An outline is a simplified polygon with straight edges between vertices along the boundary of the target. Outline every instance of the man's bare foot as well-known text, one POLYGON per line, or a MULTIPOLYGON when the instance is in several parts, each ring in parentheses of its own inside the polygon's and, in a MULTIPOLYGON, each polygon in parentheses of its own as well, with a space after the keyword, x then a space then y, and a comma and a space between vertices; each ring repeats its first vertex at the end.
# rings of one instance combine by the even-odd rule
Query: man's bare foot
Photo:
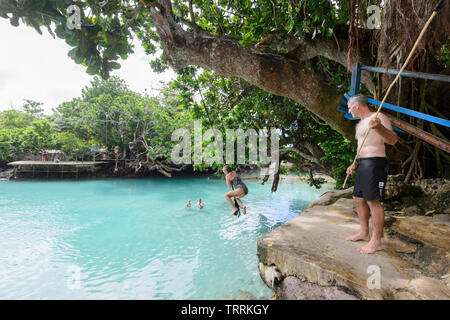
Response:
POLYGON ((364 246, 357 249, 358 251, 359 252, 363 254, 371 254, 377 251, 383 250, 383 249, 380 243, 370 242, 365 245, 364 246))
POLYGON ((370 238, 369 234, 365 234, 360 232, 359 233, 348 237, 344 240, 351 241, 361 241, 361 240, 365 241, 369 241, 370 239, 370 238))
POLYGON ((239 210, 237 207, 236 209, 232 211, 231 216, 236 215, 239 210))
POLYGON ((247 212, 246 211, 246 206, 244 206, 243 209, 243 213, 245 216, 247 212))

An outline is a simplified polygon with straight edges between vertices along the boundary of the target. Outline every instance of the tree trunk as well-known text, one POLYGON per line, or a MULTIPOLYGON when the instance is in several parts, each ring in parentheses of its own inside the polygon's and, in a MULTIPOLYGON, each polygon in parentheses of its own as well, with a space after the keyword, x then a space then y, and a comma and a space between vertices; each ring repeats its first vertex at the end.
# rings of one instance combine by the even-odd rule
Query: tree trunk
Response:
POLYGON ((192 65, 203 67, 214 71, 224 76, 233 76, 241 78, 258 87, 273 94, 287 97, 301 104, 325 121, 338 132, 349 138, 354 138, 354 126, 347 120, 336 109, 342 98, 342 93, 335 87, 329 84, 321 74, 316 72, 306 63, 289 59, 278 55, 256 53, 249 50, 230 37, 209 35, 204 32, 198 33, 184 31, 181 27, 174 23, 172 15, 164 13, 169 11, 170 1, 164 1, 166 9, 152 7, 150 16, 159 35, 164 48, 164 56, 175 70, 192 65))
POLYGON ((281 157, 278 162, 276 164, 273 180, 271 191, 272 192, 276 192, 278 187, 280 176, 280 164, 282 160, 281 161, 281 157))

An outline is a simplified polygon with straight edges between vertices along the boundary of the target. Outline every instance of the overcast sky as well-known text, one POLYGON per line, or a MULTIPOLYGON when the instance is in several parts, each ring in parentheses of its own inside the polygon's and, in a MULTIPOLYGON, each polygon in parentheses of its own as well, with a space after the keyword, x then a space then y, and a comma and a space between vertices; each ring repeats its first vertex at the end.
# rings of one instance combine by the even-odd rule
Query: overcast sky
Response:
MULTIPOLYGON (((56 107, 61 103, 81 95, 81 89, 88 85, 93 78, 85 72, 85 67, 77 64, 66 55, 72 48, 59 38, 53 39, 46 29, 42 27, 43 35, 39 35, 33 28, 22 25, 15 27, 11 26, 8 20, 0 18, 0 34, 2 42, 0 53, 0 111, 12 108, 18 108, 22 105, 25 98, 44 103, 45 114, 51 113, 51 109, 56 107)), ((124 79, 131 89, 138 92, 143 92, 146 88, 150 94, 156 95, 161 86, 160 81, 166 83, 175 77, 175 73, 171 70, 162 74, 153 73, 148 62, 153 58, 146 55, 140 45, 136 41, 135 53, 129 56, 127 60, 120 60, 121 68, 111 73, 124 79)))

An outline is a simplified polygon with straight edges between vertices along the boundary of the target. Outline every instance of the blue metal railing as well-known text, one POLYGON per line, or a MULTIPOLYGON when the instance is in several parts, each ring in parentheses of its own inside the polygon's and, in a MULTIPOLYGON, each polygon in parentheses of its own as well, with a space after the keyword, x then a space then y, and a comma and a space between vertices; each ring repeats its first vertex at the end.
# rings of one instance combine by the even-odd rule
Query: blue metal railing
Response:
MULTIPOLYGON (((344 95, 347 100, 352 96, 360 92, 361 70, 365 70, 367 71, 397 75, 399 71, 394 69, 386 69, 375 67, 365 66, 361 66, 357 63, 353 65, 352 70, 350 94, 345 93, 344 95)), ((383 108, 404 114, 431 122, 448 127, 450 127, 450 122, 448 119, 444 119, 419 112, 406 108, 384 102, 383 108)), ((402 76, 441 81, 450 82, 450 76, 416 72, 402 71, 402 76)), ((337 107, 337 110, 344 113, 344 118, 351 120, 359 120, 359 118, 354 118, 348 111, 346 100, 341 100, 341 105, 337 107)), ((380 107, 381 101, 369 98, 369 103, 380 107)), ((393 126, 394 130, 400 132, 404 132, 404 131, 393 126)))

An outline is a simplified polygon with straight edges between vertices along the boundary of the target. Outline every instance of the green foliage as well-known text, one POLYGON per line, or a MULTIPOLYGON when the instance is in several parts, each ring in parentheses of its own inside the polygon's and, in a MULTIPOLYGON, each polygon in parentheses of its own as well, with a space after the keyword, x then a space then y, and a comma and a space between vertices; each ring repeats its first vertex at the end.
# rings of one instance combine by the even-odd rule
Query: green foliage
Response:
POLYGON ((24 111, 18 110, 7 110, 0 113, 0 163, 4 163, 15 159, 27 153, 34 153, 47 148, 51 146, 51 136, 54 131, 48 119, 45 119, 42 113, 41 104, 30 100, 25 100, 24 105, 20 108, 24 111))
MULTIPOLYGON (((168 157, 173 144, 169 138, 174 129, 187 125, 191 118, 203 120, 204 129, 216 128, 224 132, 225 128, 260 129, 280 128, 282 135, 282 147, 292 145, 305 151, 304 144, 315 145, 316 157, 321 154, 323 163, 332 166, 336 177, 340 177, 346 159, 353 151, 344 138, 322 123, 302 106, 287 98, 272 95, 239 79, 222 77, 208 71, 203 71, 194 66, 179 71, 179 77, 166 91, 165 101, 134 93, 119 79, 113 77, 106 81, 95 78, 90 88, 85 88, 81 97, 60 105, 53 116, 46 120, 52 122, 50 127, 35 121, 41 118, 39 106, 29 103, 24 115, 11 111, 4 115, 3 128, 22 128, 23 132, 19 136, 27 137, 27 141, 19 141, 22 151, 46 147, 51 140, 54 147, 62 148, 71 153, 77 150, 85 150, 85 145, 96 144, 106 147, 110 150, 119 145, 122 154, 132 147, 134 152, 146 152, 149 157, 168 157)), ((120 67, 118 59, 126 59, 133 50, 133 37, 137 38, 147 54, 155 54, 161 45, 155 26, 149 17, 150 8, 140 5, 138 0, 112 0, 105 2, 94 1, 46 0, 17 2, 8 0, 0 2, 0 16, 9 19, 12 25, 17 26, 21 19, 40 33, 43 26, 53 35, 65 40, 72 48, 68 54, 75 62, 84 65, 88 74, 108 77, 111 71, 120 67), (70 30, 67 23, 72 14, 68 9, 73 3, 81 9, 81 29, 70 30)), ((314 1, 266 0, 257 1, 243 0, 195 0, 191 1, 193 18, 190 13, 188 0, 176 0, 171 3, 178 24, 190 20, 191 25, 184 25, 191 30, 193 21, 201 28, 215 35, 224 35, 233 37, 246 47, 265 43, 277 54, 285 54, 291 41, 301 39, 313 39, 317 37, 332 37, 336 25, 346 25, 348 18, 347 1, 318 0, 314 1)), ((316 58, 315 68, 344 90, 349 86, 345 68, 324 58, 316 58)), ((151 62, 151 66, 157 73, 168 69, 168 63, 163 55, 151 62)), ((300 162, 311 161, 291 152, 290 157, 300 162)), ((17 137, 16 133, 11 132, 2 136, 17 137)))
POLYGON ((89 144, 85 141, 76 136, 73 132, 55 132, 53 138, 54 147, 55 149, 63 151, 70 159, 75 160, 82 159, 86 158, 91 155, 91 150, 90 152, 89 144))
MULTIPOLYGON (((356 143, 345 138, 337 134, 333 135, 335 136, 330 136, 330 139, 325 140, 320 143, 321 148, 325 151, 325 157, 321 160, 328 162, 332 164, 332 172, 331 176, 336 180, 336 188, 341 189, 346 176, 346 170, 349 165, 353 162, 356 151, 356 143)), ((349 181, 348 185, 351 185, 353 182, 353 177, 349 181)))
POLYGON ((54 120, 59 130, 72 132, 76 137, 91 144, 105 146, 110 152, 118 145, 121 153, 129 154, 131 148, 134 155, 143 153, 152 158, 161 158, 168 159, 175 143, 171 141, 171 135, 174 130, 189 125, 190 116, 183 113, 181 108, 167 99, 163 101, 131 91, 122 79, 113 76, 107 80, 95 78, 92 82, 90 87, 83 89, 81 98, 77 98, 62 104, 55 110, 54 120))
POLYGON ((41 113, 40 104, 27 100, 21 110, 7 110, 0 113, 0 162, 7 162, 18 159, 27 154, 40 152, 46 149, 55 149, 62 150, 70 160, 87 158, 92 155, 89 147, 93 145, 107 148, 111 153, 115 146, 119 146, 121 155, 130 155, 130 146, 134 155, 140 154, 147 155, 152 158, 170 159, 171 151, 176 142, 171 142, 171 134, 176 129, 190 126, 191 115, 169 99, 161 100, 131 91, 122 79, 112 77, 107 80, 96 78, 92 81, 91 86, 84 88, 81 97, 63 103, 54 110, 54 114, 50 116, 45 116, 41 113))
POLYGON ((289 173, 286 166, 280 165, 280 175, 289 175, 289 173))
POLYGON ((306 182, 311 186, 313 186, 317 189, 320 189, 322 184, 326 183, 326 181, 325 179, 320 177, 321 178, 315 178, 311 176, 306 182))
MULTIPOLYGON (((323 123, 302 106, 286 98, 271 95, 239 79, 221 77, 211 72, 189 67, 178 71, 180 77, 168 87, 166 102, 134 93, 117 79, 104 83, 97 79, 83 92, 83 96, 59 106, 55 116, 50 118, 51 128, 35 120, 43 120, 39 106, 30 101, 23 112, 9 110, 2 113, 1 160, 29 149, 45 147, 55 135, 48 132, 53 128, 58 132, 72 132, 72 138, 81 139, 73 143, 101 144, 111 149, 118 144, 124 153, 131 143, 138 143, 137 152, 145 150, 150 157, 167 156, 171 145, 169 135, 174 128, 185 125, 189 118, 202 119, 204 128, 215 127, 222 131, 226 128, 258 129, 275 127, 282 131, 283 146, 301 148, 303 152, 315 150, 314 158, 321 154, 322 163, 331 167, 339 186, 355 152, 353 143, 345 139, 323 123), (144 126, 148 132, 142 135, 144 126)), ((22 22, 40 32, 43 27, 55 37, 62 39, 73 48, 67 53, 75 62, 84 66, 88 74, 107 78, 111 71, 120 68, 119 59, 125 59, 132 53, 136 39, 149 56, 161 50, 161 39, 156 26, 163 37, 161 21, 150 21, 151 10, 161 10, 163 1, 117 0, 100 1, 88 0, 0 0, 0 17, 8 19, 14 27, 22 22), (81 29, 70 29, 67 22, 73 15, 68 9, 73 3, 81 9, 81 29)), ((298 39, 306 41, 333 37, 340 47, 338 39, 353 39, 345 32, 355 19, 349 19, 349 9, 355 8, 360 19, 366 18, 365 8, 370 2, 349 2, 345 0, 257 0, 171 0, 172 17, 184 30, 197 32, 199 28, 214 35, 231 37, 247 48, 261 48, 265 51, 294 60, 301 50, 298 39)), ((324 57, 314 57, 306 64, 342 91, 347 91, 349 79, 344 66, 324 57)), ((168 60, 162 55, 149 64, 155 71, 162 72, 168 68, 168 60)), ((450 65, 448 40, 437 59, 445 69, 450 65)), ((312 160, 290 151, 289 156, 301 164, 312 160)), ((173 47, 186 45, 181 39, 171 39, 173 47)))
POLYGON ((14 155, 18 153, 17 146, 15 142, 14 136, 17 136, 17 129, 1 129, 0 132, 0 164, 2 164, 9 161, 13 159, 14 155))
POLYGON ((450 39, 442 46, 440 54, 438 58, 438 62, 439 60, 445 69, 446 69, 450 67, 450 39))
MULTIPOLYGON (((172 82, 165 94, 173 99, 178 104, 192 113, 193 118, 202 120, 202 124, 205 129, 213 127, 221 131, 225 138, 225 128, 233 129, 240 128, 244 130, 253 129, 257 130, 275 128, 280 129, 282 136, 280 142, 280 149, 294 144, 308 154, 308 150, 302 147, 307 143, 317 145, 322 164, 331 168, 329 174, 337 180, 337 185, 342 185, 346 169, 353 159, 355 149, 354 144, 335 131, 327 125, 323 125, 315 116, 303 107, 290 99, 273 95, 249 84, 241 79, 223 77, 212 72, 191 67, 180 70, 178 79, 172 82)), ((330 73, 334 72, 335 81, 339 82, 344 86, 349 86, 348 81, 345 75, 345 70, 330 64, 321 66, 328 69, 330 73)), ((288 154, 299 163, 307 163, 310 161, 292 152, 288 154)), ((195 167, 200 170, 208 168, 204 165, 195 167)))

